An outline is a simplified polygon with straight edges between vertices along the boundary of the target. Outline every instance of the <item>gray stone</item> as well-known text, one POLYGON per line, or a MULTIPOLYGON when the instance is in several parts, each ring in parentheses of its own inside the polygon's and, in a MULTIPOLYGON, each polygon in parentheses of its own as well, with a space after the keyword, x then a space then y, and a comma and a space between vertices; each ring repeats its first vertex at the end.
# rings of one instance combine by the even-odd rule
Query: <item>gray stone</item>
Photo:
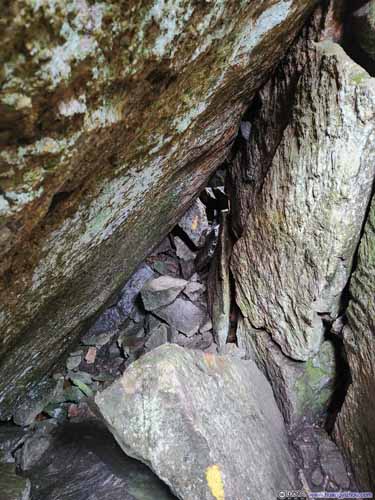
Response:
POLYGON ((361 7, 353 13, 351 21, 351 29, 354 36, 357 40, 360 46, 364 51, 368 55, 375 61, 375 1, 373 0, 368 1, 361 7))
POLYGON ((192 301, 196 301, 204 293, 206 289, 205 285, 196 281, 192 281, 187 284, 187 285, 184 290, 184 294, 192 301))
POLYGON ((66 362, 66 369, 70 371, 78 368, 81 363, 82 359, 83 358, 79 355, 80 356, 69 356, 69 357, 66 362))
POLYGON ((315 469, 314 470, 311 476, 312 484, 315 486, 322 486, 324 479, 324 477, 322 473, 320 468, 319 467, 315 469))
POLYGON ((347 490, 350 485, 350 480, 340 451, 334 442, 327 437, 322 437, 319 444, 320 461, 323 472, 341 488, 347 490))
POLYGON ((335 388, 336 369, 335 350, 334 346, 329 340, 322 343, 319 353, 313 358, 305 362, 297 362, 285 356, 279 347, 266 332, 252 329, 247 320, 240 317, 238 324, 237 333, 237 339, 239 346, 249 358, 254 360, 270 381, 275 395, 276 400, 286 422, 293 427, 300 425, 302 420, 307 420, 311 422, 317 422, 320 418, 325 416, 335 388))
POLYGON ((197 198, 192 205, 180 220, 178 226, 195 246, 196 247, 200 247, 204 245, 206 236, 209 231, 209 224, 207 218, 206 210, 204 204, 197 198))
POLYGON ((374 328, 375 306, 374 296, 375 272, 375 202, 373 198, 359 249, 357 266, 352 276, 350 284, 350 300, 347 311, 348 324, 343 331, 343 341, 352 382, 347 392, 344 403, 337 418, 334 435, 336 440, 345 453, 350 459, 357 482, 365 490, 375 491, 375 400, 374 396, 375 378, 375 347, 374 328))
POLYGON ((239 359, 245 359, 246 357, 246 353, 244 349, 239 348, 236 344, 232 343, 227 343, 221 348, 220 352, 223 356, 224 355, 232 356, 239 359))
POLYGON ((44 432, 36 432, 25 440, 24 444, 17 454, 17 463, 22 471, 26 471, 30 470, 33 466, 37 465, 40 460, 44 454, 48 449, 53 439, 50 433, 44 432))
POLYGON ((144 356, 130 367, 121 378, 94 399, 109 428, 124 451, 148 465, 171 489, 181 499, 198 500, 250 498, 256 500, 276 498, 278 491, 296 484, 284 423, 274 400, 270 386, 253 362, 187 350, 171 344, 158 348, 144 356))
POLYGON ((4 464, 0 463, 0 490, 1 500, 29 500, 30 498, 31 484, 29 479, 21 477, 16 474, 15 465, 13 464, 4 464))
POLYGON ((173 327, 188 336, 191 336, 198 332, 200 325, 206 320, 206 313, 201 309, 190 302, 181 298, 177 298, 172 304, 153 311, 153 313, 173 327))
POLYGON ((254 328, 266 330, 279 345, 285 354, 297 360, 306 360, 314 356, 319 350, 325 330, 322 314, 335 320, 340 311, 342 293, 348 281, 373 183, 375 155, 373 144, 375 133, 375 80, 347 56, 341 47, 331 42, 322 42, 301 50, 299 42, 283 65, 261 92, 261 105, 253 122, 247 158, 237 159, 232 176, 240 184, 246 175, 246 184, 237 186, 237 199, 233 201, 237 230, 242 234, 234 247, 231 264, 236 285, 237 301, 242 313, 254 328), (290 102, 291 91, 295 97, 290 102))
POLYGON ((14 458, 13 454, 18 447, 22 444, 26 436, 27 431, 21 428, 14 425, 2 424, 0 427, 0 455, 2 455, 0 458, 0 462, 12 463, 14 462, 14 458))
POLYGON ((94 333, 91 329, 81 338, 81 343, 86 346, 92 346, 101 347, 109 343, 118 332, 118 329, 114 329, 99 333, 94 333))
POLYGON ((196 255, 186 244, 180 237, 176 236, 175 238, 174 236, 174 242, 176 249, 176 253, 177 257, 183 261, 194 261, 196 255))
POLYGON ((200 328, 200 332, 202 333, 207 332, 211 330, 212 330, 212 322, 210 319, 204 323, 200 328))
POLYGON ((29 391, 23 402, 19 404, 13 418, 14 421, 17 425, 24 426, 30 425, 34 421, 36 416, 41 413, 45 406, 59 396, 62 390, 62 380, 56 380, 52 378, 46 377, 39 383, 35 385, 31 391, 29 391))
POLYGON ((230 261, 232 246, 229 227, 228 212, 224 210, 221 214, 221 222, 218 242, 210 269, 208 280, 208 298, 209 310, 212 321, 214 335, 220 351, 225 345, 229 336, 230 324, 231 293, 230 272, 230 261))
POLYGON ((145 344, 145 351, 148 352, 170 341, 169 327, 165 323, 159 322, 155 325, 154 325, 151 330, 149 334, 148 338, 145 344))
POLYGON ((146 264, 142 264, 132 276, 130 279, 122 289, 121 292, 121 297, 117 305, 123 317, 128 318, 134 308, 136 303, 136 300, 141 290, 147 282, 155 276, 154 271, 146 264))
POLYGON ((212 259, 214 255, 218 240, 219 232, 219 225, 215 225, 207 236, 206 241, 204 247, 201 248, 197 254, 195 261, 195 266, 198 271, 202 271, 204 269, 210 264, 212 259))
POLYGON ((142 301, 144 306, 147 311, 153 311, 161 307, 171 304, 184 289, 188 282, 184 280, 175 278, 168 276, 159 276, 161 277, 149 280, 141 290, 142 301))

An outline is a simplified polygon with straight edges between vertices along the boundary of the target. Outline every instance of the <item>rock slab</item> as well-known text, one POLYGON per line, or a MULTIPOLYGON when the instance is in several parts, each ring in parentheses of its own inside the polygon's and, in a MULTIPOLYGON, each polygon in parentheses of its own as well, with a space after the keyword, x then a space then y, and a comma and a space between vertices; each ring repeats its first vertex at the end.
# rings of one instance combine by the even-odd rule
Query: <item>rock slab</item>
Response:
POLYGON ((125 453, 144 462, 162 479, 181 500, 244 499, 260 500, 276 498, 278 491, 295 485, 293 465, 289 454, 285 427, 268 382, 253 362, 189 350, 173 345, 163 345, 131 365, 124 375, 106 390, 96 395, 95 401, 106 423, 125 453))
POLYGON ((242 169, 237 176, 237 200, 234 209, 241 236, 235 245, 232 256, 232 269, 236 284, 237 301, 242 313, 255 329, 265 329, 288 357, 304 361, 314 356, 319 350, 325 330, 322 315, 335 320, 339 314, 342 293, 348 280, 373 184, 375 155, 373 145, 375 138, 375 79, 348 57, 340 46, 328 41, 306 46, 301 51, 298 44, 261 93, 262 105, 254 121, 247 153, 243 159, 242 169))
POLYGON ((363 489, 375 491, 375 401, 374 397, 375 377, 375 339, 374 335, 375 327, 374 321, 375 315, 374 287, 375 281, 375 200, 373 199, 362 239, 360 244, 357 267, 351 279, 350 288, 350 300, 347 312, 348 323, 343 332, 343 340, 352 379, 352 383, 349 388, 343 405, 336 421, 335 436, 337 441, 351 461, 357 481, 363 489))

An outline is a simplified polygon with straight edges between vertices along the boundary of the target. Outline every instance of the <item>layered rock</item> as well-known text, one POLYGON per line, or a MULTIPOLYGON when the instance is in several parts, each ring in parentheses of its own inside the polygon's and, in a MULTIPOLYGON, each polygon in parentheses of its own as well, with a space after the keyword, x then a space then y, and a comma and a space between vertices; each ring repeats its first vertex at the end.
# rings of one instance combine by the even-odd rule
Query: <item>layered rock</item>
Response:
POLYGON ((284 423, 276 404, 269 384, 253 362, 189 350, 173 345, 164 345, 146 355, 131 365, 124 375, 111 386, 96 396, 95 401, 108 426, 125 453, 144 462, 165 482, 180 499, 199 500, 217 500, 250 498, 257 500, 276 497, 279 490, 295 486, 294 470, 289 453, 284 423))
POLYGON ((238 189, 234 200, 235 228, 239 237, 232 254, 232 268, 237 290, 237 301, 243 315, 253 328, 267 331, 286 355, 297 360, 307 360, 317 354, 326 328, 323 320, 334 320, 340 312, 342 293, 347 283, 373 183, 375 154, 373 144, 375 137, 375 80, 349 58, 339 46, 331 42, 306 45, 302 40, 261 92, 252 125, 250 140, 235 163, 233 173, 238 189))
POLYGON ((63 3, 21 0, 4 5, 1 22, 1 115, 0 132, 1 150, 0 230, 1 262, 0 305, 0 356, 0 418, 8 418, 22 397, 79 335, 83 322, 101 307, 131 274, 153 245, 157 244, 186 209, 215 167, 222 161, 235 134, 239 117, 248 102, 298 31, 315 0, 283 0, 204 2, 176 0, 148 2, 140 0, 134 6, 110 0, 99 3, 71 0, 63 3))
POLYGON ((351 374, 352 382, 346 395, 345 401, 336 421, 335 436, 338 442, 345 451, 353 466, 356 478, 362 488, 368 490, 375 490, 375 405, 374 395, 375 373, 375 354, 374 331, 375 304, 374 299, 375 267, 375 203, 373 199, 359 250, 357 266, 350 283, 350 300, 347 312, 348 323, 343 330, 343 341, 351 374))
POLYGON ((336 354, 334 346, 330 341, 324 341, 319 352, 315 357, 303 363, 291 359, 285 356, 278 345, 273 341, 268 333, 264 331, 259 331, 251 328, 245 319, 241 318, 238 323, 237 334, 238 345, 246 352, 247 356, 254 360, 270 381, 279 408, 287 424, 293 429, 303 422, 317 423, 325 419, 334 393, 336 382, 336 354))

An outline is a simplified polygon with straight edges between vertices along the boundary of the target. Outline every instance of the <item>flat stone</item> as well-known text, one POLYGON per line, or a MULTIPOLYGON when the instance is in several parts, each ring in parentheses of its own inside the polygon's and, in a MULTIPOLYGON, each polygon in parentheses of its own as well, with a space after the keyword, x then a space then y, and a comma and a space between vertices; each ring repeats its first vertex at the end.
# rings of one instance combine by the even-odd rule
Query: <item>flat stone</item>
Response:
POLYGON ((192 205, 180 220, 178 226, 185 234, 189 239, 196 247, 200 247, 204 245, 206 236, 209 231, 210 227, 208 221, 205 207, 202 202, 197 198, 192 205))
POLYGON ((114 329, 99 333, 94 333, 90 330, 81 340, 81 343, 86 346, 92 346, 101 347, 109 343, 118 332, 118 329, 114 329))
POLYGON ((27 431, 15 425, 7 424, 3 423, 0 427, 0 453, 3 456, 0 458, 0 462, 13 463, 14 461, 13 453, 23 442, 26 436, 27 431))
POLYGON ((148 352, 164 344, 169 342, 169 327, 165 324, 161 323, 152 329, 147 340, 145 344, 145 352, 148 352))
POLYGON ((19 451, 17 455, 17 463, 22 471, 28 471, 38 463, 44 454, 48 449, 53 439, 50 433, 44 432, 36 432, 27 438, 24 443, 22 447, 19 451))
POLYGON ((192 261, 195 259, 196 255, 186 244, 180 237, 176 236, 174 238, 174 242, 176 249, 176 253, 177 257, 184 261, 192 261))
POLYGON ((96 347, 90 346, 85 356, 85 360, 88 364, 92 364, 94 363, 96 359, 97 351, 96 347))
POLYGON ((66 367, 68 371, 70 371, 78 368, 81 363, 82 359, 81 355, 77 356, 69 356, 69 357, 66 362, 66 367))
POLYGON ((186 286, 184 290, 184 294, 192 301, 199 299, 205 291, 207 287, 203 284, 196 281, 190 281, 186 286))
POLYGON ((153 311, 161 307, 171 304, 185 288, 187 284, 187 281, 167 276, 161 276, 157 278, 149 280, 142 289, 141 292, 142 299, 144 306, 147 311, 153 311))
POLYGON ((173 327, 188 336, 194 335, 199 329, 200 325, 204 322, 206 315, 204 311, 188 301, 178 297, 172 304, 153 311, 153 313, 173 327))
POLYGON ((0 463, 0 488, 1 500, 30 500, 31 484, 30 480, 19 476, 16 473, 14 464, 4 464, 0 463))
POLYGON ((96 395, 95 401, 102 415, 124 452, 144 462, 162 479, 180 499, 198 500, 223 499, 245 499, 262 500, 276 498, 279 491, 295 485, 294 468, 288 448, 288 440, 283 420, 274 400, 271 388, 265 378, 253 362, 193 351, 170 344, 160 347, 147 354, 131 365, 120 379, 107 389, 96 395))
POLYGON ((322 438, 319 444, 320 461, 323 472, 341 488, 347 490, 350 485, 350 480, 340 451, 335 443, 327 437, 326 438, 322 438))

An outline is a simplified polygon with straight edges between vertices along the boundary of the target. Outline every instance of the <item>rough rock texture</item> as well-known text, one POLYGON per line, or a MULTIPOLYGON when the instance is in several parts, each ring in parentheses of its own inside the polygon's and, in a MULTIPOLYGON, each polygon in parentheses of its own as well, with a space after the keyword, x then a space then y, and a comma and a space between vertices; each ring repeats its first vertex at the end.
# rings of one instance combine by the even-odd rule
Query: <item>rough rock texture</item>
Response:
POLYGON ((188 350, 172 345, 159 347, 132 365, 122 378, 94 398, 110 430, 126 453, 144 462, 164 481, 181 500, 203 500, 246 499, 260 500, 276 498, 278 490, 296 485, 283 421, 275 402, 268 382, 252 361, 247 361, 188 350))
POLYGON ((159 277, 148 281, 141 291, 142 300, 146 311, 152 311, 161 307, 171 304, 183 290, 186 286, 188 281, 168 276, 161 276, 159 277))
POLYGON ((345 401, 336 421, 335 437, 350 459, 358 482, 363 489, 375 490, 375 402, 374 397, 375 375, 375 348, 374 335, 375 327, 374 323, 375 313, 374 291, 375 275, 375 202, 372 201, 370 213, 365 226, 365 231, 359 249, 358 264, 350 282, 350 302, 347 310, 348 324, 344 329, 343 339, 352 378, 352 383, 346 395, 345 401))
POLYGON ((231 286, 230 281, 230 260, 232 248, 232 243, 230 233, 228 212, 224 210, 221 214, 221 222, 218 243, 216 247, 215 254, 211 264, 208 280, 208 298, 209 308, 213 326, 214 333, 219 349, 222 349, 226 344, 230 329, 231 286))
POLYGON ((238 188, 234 206, 237 234, 240 238, 234 247, 232 258, 232 268, 236 284, 237 301, 242 313, 254 328, 266 330, 279 345, 285 354, 297 360, 307 360, 318 352, 325 328, 322 318, 336 319, 340 309, 342 292, 347 283, 372 187, 374 172, 375 151, 372 144, 375 139, 375 81, 359 66, 352 61, 338 45, 328 41, 311 45, 298 44, 259 95, 260 109, 253 120, 250 141, 240 159, 235 163, 233 172, 238 188))
POLYGON ((16 474, 15 465, 10 463, 4 464, 0 464, 0 496, 1 500, 30 500, 30 495, 31 487, 30 480, 19 476, 16 474))
POLYGON ((24 473, 31 479, 32 500, 171 500, 175 498, 164 484, 143 464, 124 455, 102 423, 94 420, 85 419, 74 423, 66 424, 59 429, 51 436, 49 446, 41 458, 30 468, 24 473))
POLYGON ((84 320, 95 313, 132 273, 138 264, 172 227, 202 187, 213 170, 223 159, 236 132, 240 115, 275 63, 279 60, 317 0, 261 0, 198 2, 194 0, 154 0, 89 2, 85 0, 47 1, 18 0, 4 3, 0 22, 1 46, 0 140, 2 145, 0 160, 0 243, 1 247, 0 318, 0 368, 1 418, 9 418, 14 406, 33 381, 52 366, 57 357, 77 338, 84 320))
POLYGON ((366 2, 363 6, 353 13, 351 20, 353 33, 359 44, 366 54, 367 54, 373 59, 375 59, 375 0, 371 0, 366 2))
POLYGON ((246 353, 247 358, 253 359, 269 379, 272 386, 276 401, 285 420, 293 428, 303 421, 317 422, 320 418, 325 416, 335 388, 336 362, 335 349, 330 341, 323 342, 319 352, 316 356, 306 362, 295 361, 285 356, 278 345, 273 341, 267 332, 252 329, 246 320, 241 318, 238 323, 237 332, 237 339, 239 347, 246 353))

